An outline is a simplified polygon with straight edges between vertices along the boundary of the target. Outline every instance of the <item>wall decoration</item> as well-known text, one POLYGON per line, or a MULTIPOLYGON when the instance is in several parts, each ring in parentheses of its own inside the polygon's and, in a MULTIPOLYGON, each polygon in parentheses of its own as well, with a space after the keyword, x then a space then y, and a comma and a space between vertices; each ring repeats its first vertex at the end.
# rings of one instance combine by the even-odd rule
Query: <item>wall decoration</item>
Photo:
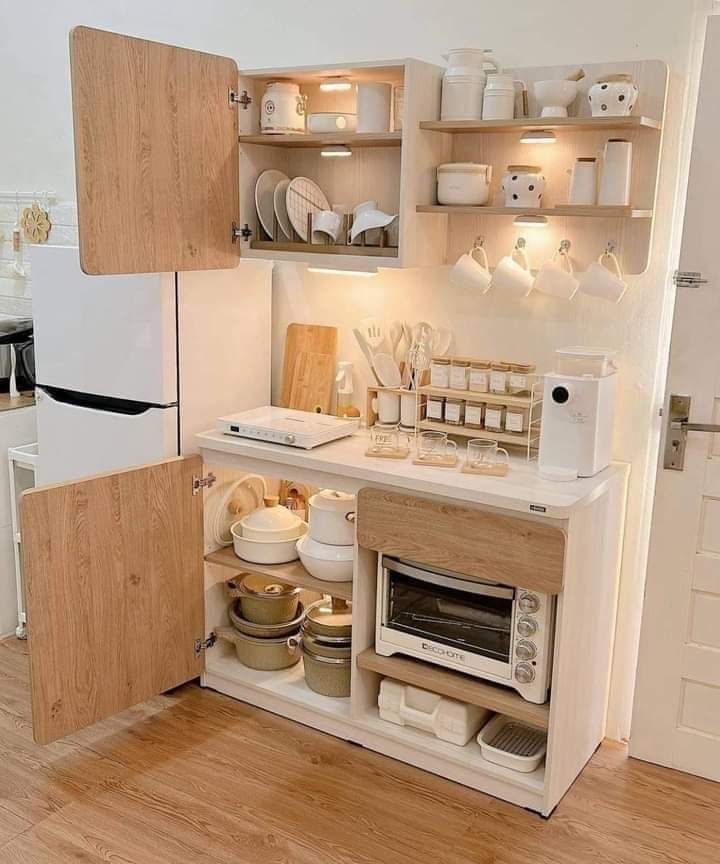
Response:
POLYGON ((33 203, 31 207, 27 207, 23 211, 21 219, 21 224, 26 241, 34 243, 43 243, 47 241, 52 226, 49 217, 48 211, 40 207, 37 203, 33 203))

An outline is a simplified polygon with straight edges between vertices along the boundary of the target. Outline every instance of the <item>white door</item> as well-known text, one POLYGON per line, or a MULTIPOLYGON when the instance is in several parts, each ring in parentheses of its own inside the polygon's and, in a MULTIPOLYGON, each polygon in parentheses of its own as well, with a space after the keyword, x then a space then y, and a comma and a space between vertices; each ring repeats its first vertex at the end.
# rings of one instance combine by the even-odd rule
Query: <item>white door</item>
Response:
MULTIPOLYGON (((630 749, 631 755, 720 781, 720 436, 700 431, 688 431, 683 471, 665 467, 665 443, 683 439, 677 430, 665 434, 659 462, 630 749)), ((718 165, 720 126, 720 17, 709 17, 693 145, 680 263, 681 271, 700 271, 708 283, 677 288, 664 416, 667 424, 671 393, 690 397, 689 420, 696 423, 720 423, 720 269, 717 204, 720 199, 720 169, 718 165)))

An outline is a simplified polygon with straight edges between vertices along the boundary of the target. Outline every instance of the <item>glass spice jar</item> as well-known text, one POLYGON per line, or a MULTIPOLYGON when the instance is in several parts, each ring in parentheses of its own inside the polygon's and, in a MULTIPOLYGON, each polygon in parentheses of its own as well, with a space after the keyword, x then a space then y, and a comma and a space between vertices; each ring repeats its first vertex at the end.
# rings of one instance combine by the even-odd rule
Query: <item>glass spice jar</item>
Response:
POLYGON ((507 378, 508 392, 513 395, 520 396, 529 396, 531 392, 531 374, 536 368, 534 364, 521 364, 513 363, 507 378))
POLYGON ((474 392, 487 393, 489 388, 490 363, 485 361, 473 361, 470 363, 468 387, 470 391, 474 392))
POLYGON ((430 395, 427 400, 426 415, 426 419, 438 422, 443 422, 444 418, 445 401, 444 397, 430 395))
POLYGON ((489 391, 498 394, 505 394, 507 391, 507 379, 510 368, 510 364, 505 362, 491 362, 489 384, 489 391))
POLYGON ((505 419, 505 431, 513 433, 523 433, 527 431, 529 422, 529 408, 526 406, 508 406, 506 410, 505 419))
POLYGON ((468 385, 469 361, 457 360, 452 360, 450 368, 450 389, 459 390, 468 390, 468 385))
POLYGON ((431 362, 430 379, 431 386, 446 389, 450 387, 450 360, 446 358, 434 358, 431 362))
POLYGON ((482 429, 484 423, 485 403, 467 401, 465 409, 465 426, 471 428, 482 429))
POLYGON ((445 401, 445 423, 458 426, 463 425, 465 417, 465 404, 464 400, 455 398, 447 398, 445 401))
POLYGON ((492 405, 488 404, 486 407, 484 421, 484 429, 492 431, 500 432, 504 431, 505 425, 506 406, 502 405, 492 405))

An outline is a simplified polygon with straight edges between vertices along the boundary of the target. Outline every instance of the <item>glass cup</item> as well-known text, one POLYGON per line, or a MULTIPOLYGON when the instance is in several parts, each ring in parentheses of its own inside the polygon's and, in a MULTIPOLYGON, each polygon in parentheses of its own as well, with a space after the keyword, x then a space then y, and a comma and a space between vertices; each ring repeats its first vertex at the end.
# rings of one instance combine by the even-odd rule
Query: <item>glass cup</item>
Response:
POLYGON ((456 453, 457 447, 456 443, 448 438, 447 433, 439 431, 429 430, 431 431, 423 431, 418 438, 418 458, 424 461, 443 461, 449 458, 454 458, 456 453))
POLYGON ((499 466, 505 466, 509 465, 509 455, 507 450, 499 447, 497 441, 477 438, 469 440, 467 445, 466 466, 473 471, 491 471, 495 469, 499 466))
POLYGON ((394 454, 409 449, 409 436, 396 428, 392 429, 380 426, 373 426, 370 431, 370 452, 378 454, 394 454))

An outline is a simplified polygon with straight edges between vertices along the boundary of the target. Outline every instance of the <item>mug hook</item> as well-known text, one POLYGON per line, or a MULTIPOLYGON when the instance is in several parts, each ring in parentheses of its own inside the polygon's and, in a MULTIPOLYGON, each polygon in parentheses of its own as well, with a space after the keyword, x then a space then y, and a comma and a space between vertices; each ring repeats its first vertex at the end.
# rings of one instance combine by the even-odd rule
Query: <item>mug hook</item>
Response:
POLYGON ((483 235, 478 235, 473 242, 473 249, 481 249, 484 247, 485 239, 483 235))
POLYGON ((606 245, 605 254, 610 255, 614 254, 617 248, 617 243, 613 240, 608 240, 606 245))
POLYGON ((526 239, 523 237, 518 237, 516 241, 515 248, 515 249, 520 251, 525 249, 526 245, 526 239))
POLYGON ((571 242, 565 238, 561 242, 558 250, 560 254, 567 255, 571 247, 571 242))

